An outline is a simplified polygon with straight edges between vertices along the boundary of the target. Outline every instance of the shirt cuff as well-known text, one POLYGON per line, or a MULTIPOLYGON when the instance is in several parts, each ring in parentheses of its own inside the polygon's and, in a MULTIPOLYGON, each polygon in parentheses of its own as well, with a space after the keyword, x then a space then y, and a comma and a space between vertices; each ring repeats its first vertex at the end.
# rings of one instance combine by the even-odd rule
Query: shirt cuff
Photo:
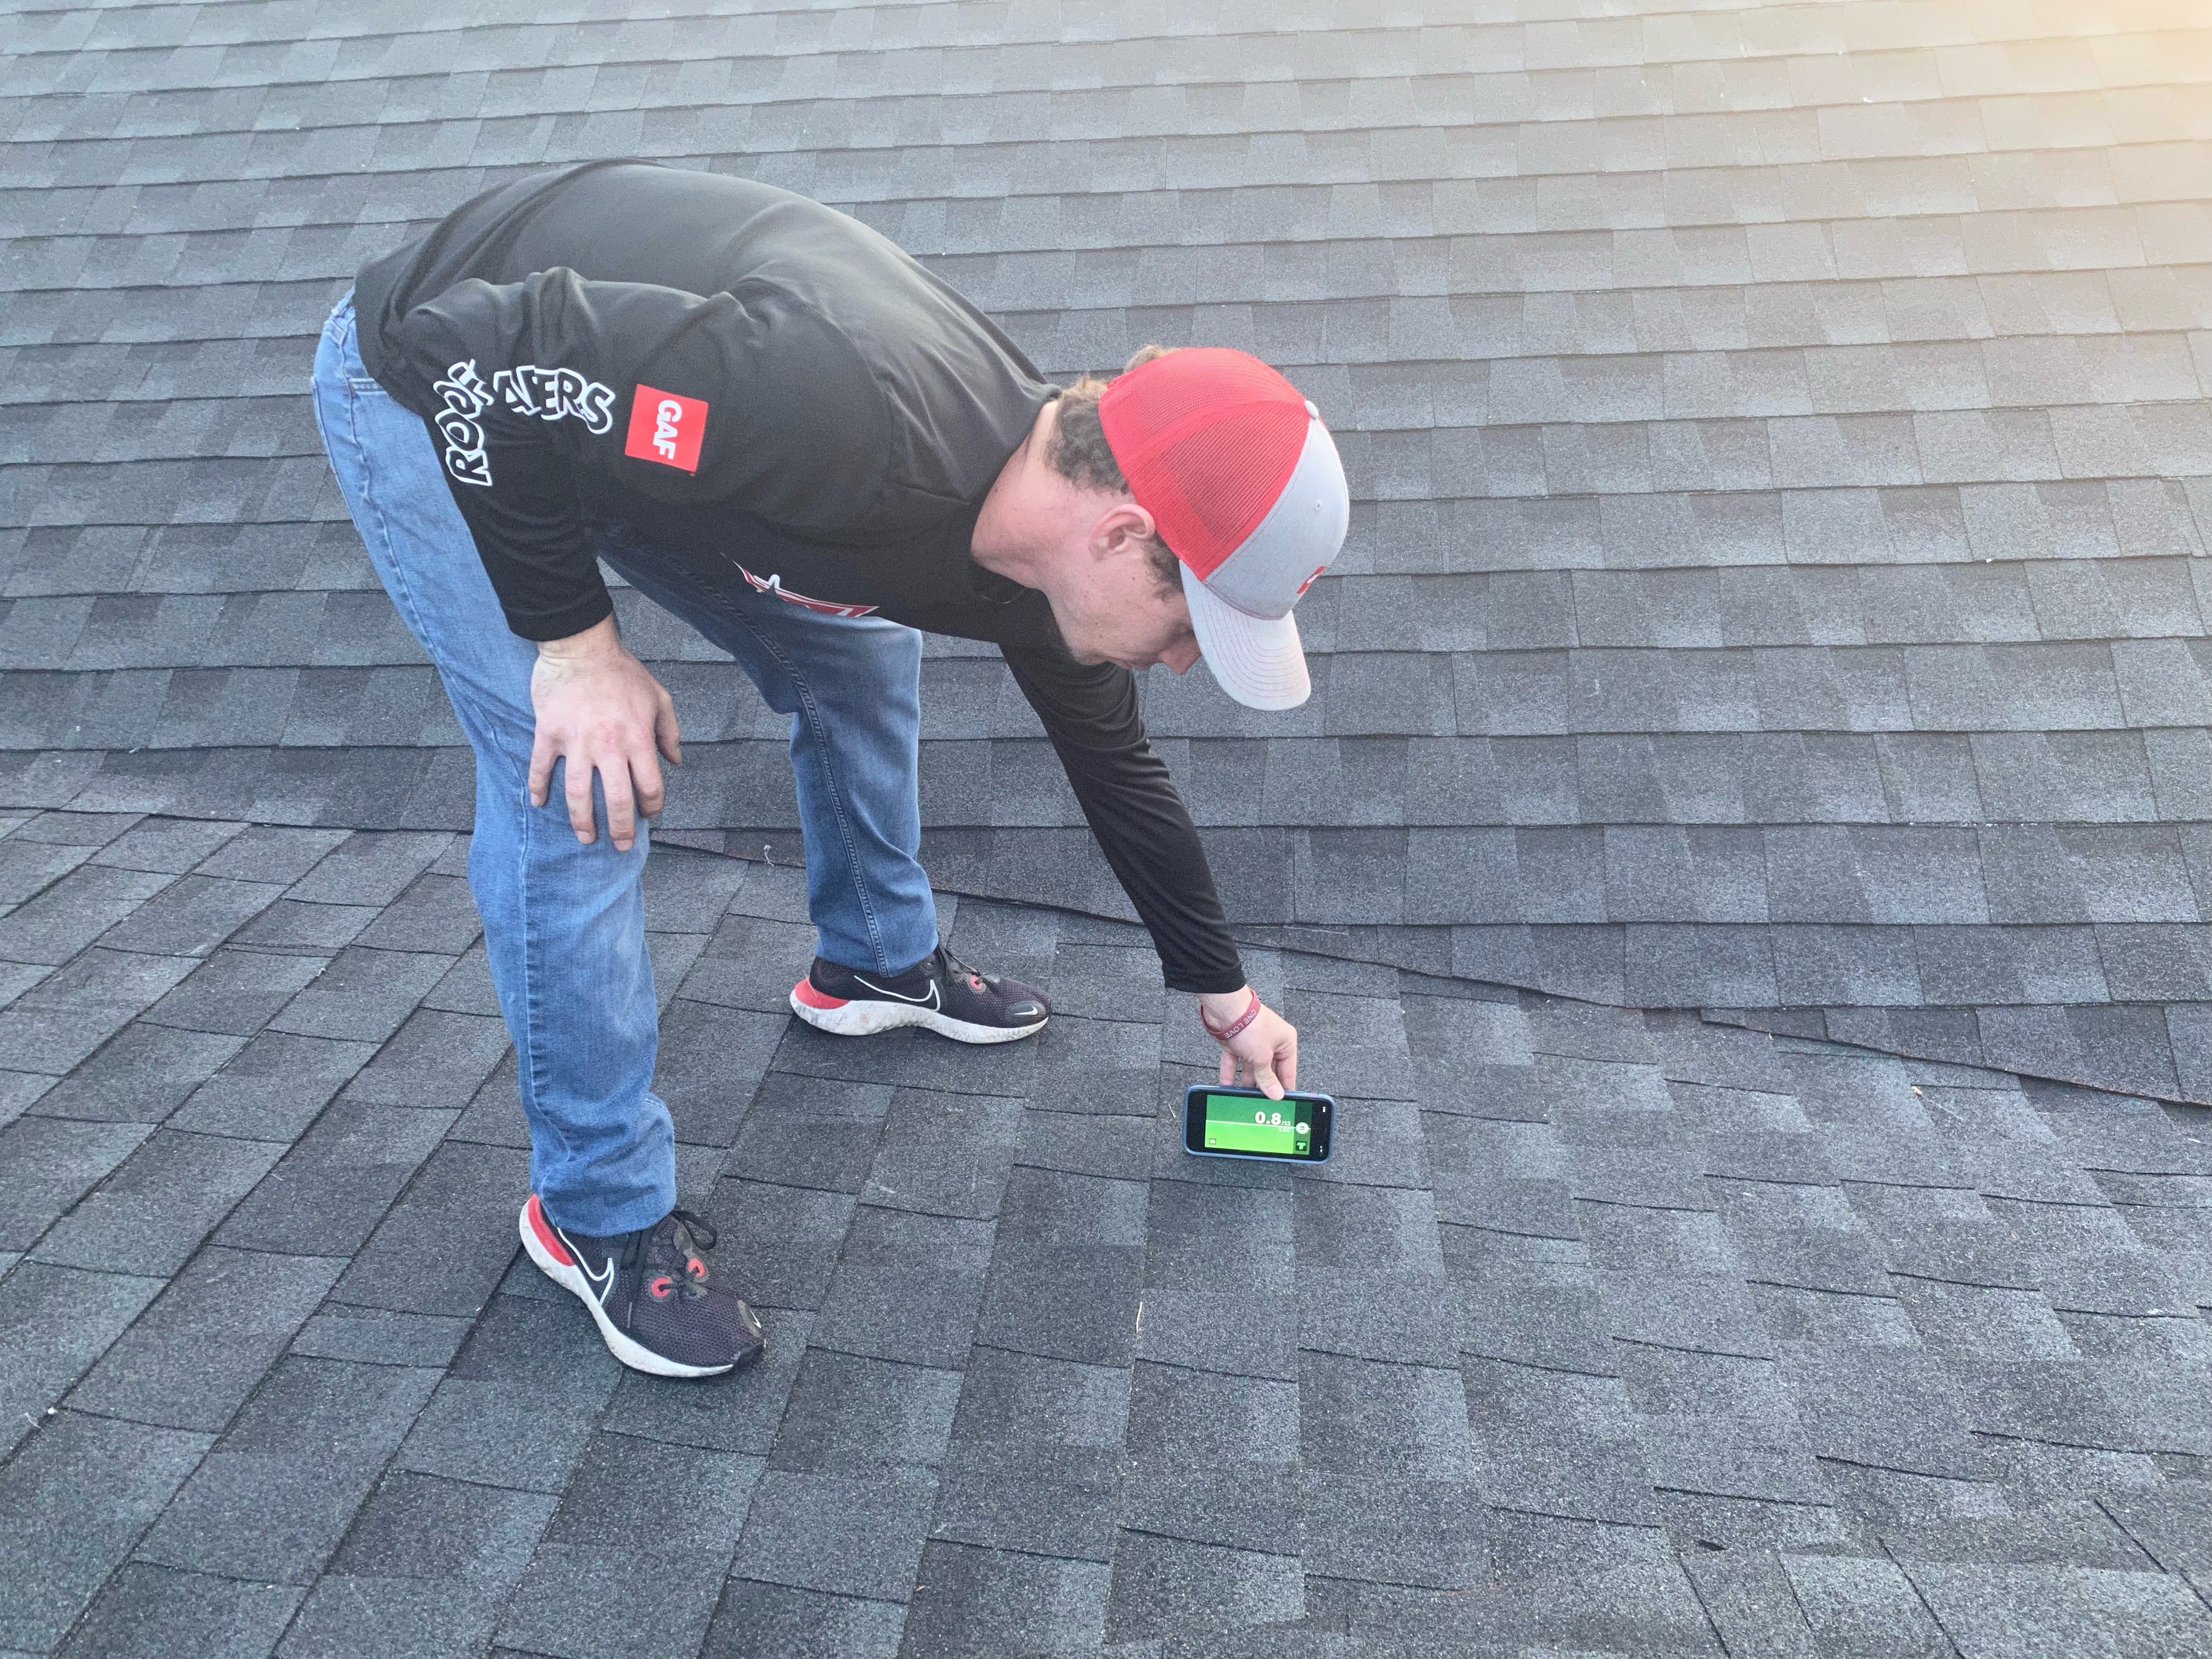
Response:
POLYGON ((1174 991, 1201 994, 1224 994, 1244 988, 1248 981, 1240 962, 1233 960, 1229 967, 1211 971, 1187 972, 1164 972, 1165 988, 1174 991))
POLYGON ((589 629, 614 611, 611 598, 602 583, 587 594, 556 611, 534 612, 521 617, 508 611, 507 617, 511 632, 525 639, 540 642, 569 638, 589 629))

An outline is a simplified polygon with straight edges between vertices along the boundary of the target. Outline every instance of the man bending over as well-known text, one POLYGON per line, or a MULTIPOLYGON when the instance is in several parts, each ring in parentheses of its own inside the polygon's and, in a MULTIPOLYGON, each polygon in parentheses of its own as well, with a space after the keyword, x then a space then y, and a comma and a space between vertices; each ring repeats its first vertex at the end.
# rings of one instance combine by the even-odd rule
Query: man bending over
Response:
POLYGON ((1169 988, 1196 994, 1228 1083, 1246 1073, 1272 1094, 1296 1083, 1296 1032, 1248 987, 1192 823, 1141 726, 1133 670, 1206 662, 1230 695, 1261 709, 1297 706, 1310 687, 1291 607, 1340 549, 1349 508, 1340 459, 1316 410, 1256 358, 1212 348, 1146 355, 1112 382, 1053 387, 988 318, 885 239, 842 213, 762 183, 619 161, 530 177, 477 197, 428 234, 368 265, 325 325, 314 370, 314 407, 341 489, 384 586, 437 671, 476 756, 477 800, 469 869, 532 1135, 532 1189, 519 1224, 532 1259, 582 1299, 618 1359, 660 1376, 714 1376, 758 1356, 758 1322, 699 1259, 713 1231, 675 1203, 672 1125, 651 1086, 658 1029, 639 880, 679 739, 671 696, 620 641, 599 561, 736 659, 772 708, 787 714, 817 953, 791 1006, 810 1024, 853 1036, 914 1024, 966 1042, 1030 1036, 1050 1014, 1036 988, 956 962, 941 943, 918 844, 919 629, 995 642, 1045 728, 1092 830, 1157 945, 1169 988))

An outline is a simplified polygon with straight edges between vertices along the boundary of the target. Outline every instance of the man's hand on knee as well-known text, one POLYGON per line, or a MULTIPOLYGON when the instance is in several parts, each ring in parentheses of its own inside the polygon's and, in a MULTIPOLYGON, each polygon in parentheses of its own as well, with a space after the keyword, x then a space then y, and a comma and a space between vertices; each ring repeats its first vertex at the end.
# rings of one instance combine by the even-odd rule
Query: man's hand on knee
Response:
POLYGON ((637 817, 658 815, 665 801, 659 758, 681 765, 678 720, 670 694, 622 643, 611 616, 583 632, 562 640, 541 642, 531 681, 536 726, 527 784, 532 805, 546 805, 555 763, 564 762, 565 794, 570 822, 579 842, 589 845, 597 838, 591 781, 596 772, 604 791, 611 838, 617 849, 627 851, 635 844, 637 817))

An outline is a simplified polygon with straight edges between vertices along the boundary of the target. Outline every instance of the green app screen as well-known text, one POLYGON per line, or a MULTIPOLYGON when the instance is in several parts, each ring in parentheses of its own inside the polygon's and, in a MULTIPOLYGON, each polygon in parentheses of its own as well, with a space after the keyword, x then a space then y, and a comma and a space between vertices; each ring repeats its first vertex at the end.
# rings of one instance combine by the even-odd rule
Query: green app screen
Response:
POLYGON ((1309 1151, 1310 1126, 1304 1115, 1309 1109, 1307 1103, 1291 1100, 1275 1102, 1247 1097, 1211 1094, 1205 1096, 1204 1146, 1211 1151, 1304 1157, 1309 1151))

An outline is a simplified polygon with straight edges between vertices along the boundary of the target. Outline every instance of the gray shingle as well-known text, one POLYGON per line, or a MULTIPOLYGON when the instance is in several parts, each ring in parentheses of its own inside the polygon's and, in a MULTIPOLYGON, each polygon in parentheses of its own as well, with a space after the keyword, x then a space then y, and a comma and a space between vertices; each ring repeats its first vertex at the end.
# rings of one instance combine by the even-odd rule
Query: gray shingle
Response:
POLYGON ((1887 1558, 1784 1556, 1783 1565, 1798 1603, 1815 1638, 1822 1645, 1902 1646, 1941 1644, 1946 1639, 1899 1568, 1887 1558))
POLYGON ((100 1414, 172 1427, 215 1432, 224 1426, 335 1280, 342 1265, 331 1259, 214 1249, 201 1252, 70 1395, 71 1406, 100 1414))
POLYGON ((265 1032, 247 1042, 212 1076, 195 1090, 170 1121, 173 1128, 272 1140, 296 1137, 311 1123, 331 1097, 375 1052, 371 1044, 265 1032))
POLYGON ((1022 1135, 1024 1115, 1019 1102, 908 1091, 895 1096, 861 1196, 870 1204, 945 1215, 983 1218, 995 1213, 1022 1135))
POLYGON ((497 1017, 418 1009, 384 1043, 373 1061, 356 1074, 346 1088, 350 1098, 416 1108, 458 1109, 464 1107, 510 1048, 505 1026, 497 1017))
POLYGON ((321 974, 269 1021, 270 1029, 299 1036, 380 1042, 390 1036, 453 964, 448 956, 351 948, 341 952, 321 974))
POLYGON ((46 1650, 58 1642, 111 1571, 123 1561, 140 1531, 159 1514, 210 1444, 209 1437, 67 1413, 47 1420, 0 1480, 0 1525, 11 1538, 4 1638, 26 1649, 46 1650))
POLYGON ((1142 1249, 1093 1243, 1065 1243, 1018 1237, 1002 1240, 993 1254, 990 1272, 975 1328, 977 1340, 1036 1355, 1104 1365, 1127 1365, 1133 1356, 1143 1262, 1142 1249))
POLYGON ((703 1638, 715 1604, 720 1571, 733 1549, 761 1474, 758 1459, 698 1448, 653 1444, 601 1434, 586 1452, 500 1624, 501 1641, 539 1648, 554 1644, 577 1652, 691 1651, 703 1638), (621 1587, 651 1585, 653 1590, 645 1608, 635 1605, 621 1587))
POLYGON ((447 848, 447 837, 434 835, 357 834, 336 845, 287 891, 286 896, 301 901, 329 903, 389 905, 447 848))
MULTIPOLYGON (((328 1250, 349 1255, 359 1249, 451 1122, 450 1115, 343 1102, 318 1116, 222 1226, 220 1242, 243 1249, 286 1250, 309 1232, 328 1250)), ((266 1108, 251 1099, 224 1109, 259 1115, 266 1108)), ((284 1056, 273 1053, 269 1059, 281 1066, 284 1056)))
POLYGON ((750 1180, 788 1186, 858 1194, 865 1182, 893 1093, 888 1086, 774 1076, 764 1081, 748 1108, 730 1155, 730 1171, 750 1180))
POLYGON ((940 1480, 930 1535, 969 1543, 1103 1561, 1110 1557, 1124 1436, 1131 1406, 1129 1376, 1122 1371, 978 1347, 969 1363, 940 1480))
POLYGON ((41 1115, 113 1121, 160 1122, 203 1081, 234 1055, 243 1039, 171 1030, 135 1022, 39 1100, 41 1115))
MULTIPOLYGON (((836 1272, 847 1228, 854 1220, 854 1201, 846 1194, 748 1182, 732 1177, 715 1187, 709 1218, 728 1243, 728 1262, 718 1265, 740 1297, 769 1307, 820 1307, 836 1272)), ((874 1291, 878 1274, 866 1274, 868 1284, 854 1285, 854 1291, 874 1291)), ((880 1315, 872 1310, 862 1322, 872 1326, 880 1315)))
POLYGON ((1249 1553, 1125 1530, 1121 1534, 1105 1620, 1109 1640, 1126 1641, 1150 1637, 1184 1635, 1201 1628, 1280 1626, 1298 1620, 1306 1611, 1301 1563, 1292 1554, 1249 1553))
POLYGON ((232 1654, 265 1653, 286 1626, 301 1598, 300 1590, 272 1585, 247 1583, 220 1577, 176 1571, 133 1562, 125 1567, 96 1599, 64 1651, 75 1654, 141 1656, 153 1659, 181 1641, 232 1654))
POLYGON ((732 1577, 724 1587, 721 1601, 702 1652, 712 1659, 806 1659, 835 1655, 854 1659, 896 1659, 906 1612, 902 1605, 771 1584, 732 1577))
POLYGON ((11 1447, 38 1425, 41 1413, 83 1373, 163 1287, 155 1279, 82 1271, 18 1261, 0 1282, 0 1314, 18 1328, 49 1328, 50 1340, 37 1345, 17 1344, 0 1367, 0 1419, 11 1447))
POLYGON ((461 1320, 330 1304, 309 1318, 292 1343, 290 1351, 308 1357, 429 1367, 443 1366, 452 1359, 466 1334, 466 1323, 461 1320))
POLYGON ((619 1368, 599 1343, 588 1319, 564 1302, 534 1297, 500 1296, 414 1420, 393 1462, 394 1468, 519 1491, 559 1493, 591 1439, 596 1420, 614 1389, 619 1368))
POLYGON ((337 1544, 355 1510, 435 1384, 434 1371, 295 1358, 282 1361, 140 1545, 139 1559, 175 1567, 273 1583, 307 1583, 337 1544))
POLYGON ((784 1419, 769 1455, 769 1468, 805 1472, 863 1472, 896 1463, 933 1468, 943 1458, 962 1384, 957 1373, 823 1351, 808 1356, 800 1365, 784 1419))
POLYGON ((333 1572, 325 1574, 307 1594, 284 1634, 279 1652, 288 1659, 340 1659, 341 1656, 386 1656, 479 1650, 493 1637, 497 1596, 469 1583, 370 1577, 333 1572))
POLYGON ((519 1574, 555 1507, 551 1498, 459 1483, 424 1475, 401 1474, 388 1477, 372 1495, 331 1565, 333 1570, 356 1578, 391 1578, 505 1584, 519 1574))
POLYGON ((1110 1572, 1102 1565, 932 1540, 923 1553, 900 1652, 916 1659, 927 1653, 959 1652, 985 1659, 1095 1646, 1103 1638, 1110 1572))
POLYGON ((168 884, 170 877, 84 865, 69 873, 0 921, 0 955, 11 961, 55 964, 66 961, 111 926, 125 919, 139 902, 168 884))
POLYGON ((813 1332, 815 1343, 839 1351, 955 1369, 964 1360, 992 1255, 987 1224, 907 1214, 861 1205, 855 1212, 813 1332))
POLYGON ((35 1249, 40 1260, 103 1270, 167 1274, 177 1271, 204 1237, 277 1161, 283 1148, 268 1143, 159 1129, 44 1235, 35 1249))
MULTIPOLYGON (((670 1108, 679 1141, 702 1146, 728 1146, 735 1134, 755 1088, 785 1042, 790 1018, 716 1008, 680 1000, 668 1004, 662 1018, 656 1087, 670 1108)), ((741 1163, 732 1173, 747 1173, 741 1163)))
POLYGON ((513 1224, 503 1204, 488 1195, 504 1193, 513 1203, 526 1188, 526 1160, 505 1149, 448 1142, 430 1153, 374 1236, 362 1246, 334 1293, 341 1300, 405 1311, 459 1316, 481 1310, 515 1253, 513 1224))
POLYGON ((892 1465, 851 1475, 771 1469, 760 1477, 732 1571, 741 1577, 882 1601, 905 1600, 914 1588, 937 1486, 937 1475, 927 1469, 892 1465))
POLYGON ((2024 1640, 2066 1642, 2110 1638, 2088 1636, 2089 1631, 2125 1630, 2123 1649, 2148 1654, 2203 1644, 2212 1635, 2203 1603, 2172 1578, 2154 1573, 2085 1567, 2063 1577, 2018 1565, 1914 1562, 1906 1569, 1912 1583, 1947 1632, 1955 1632, 1966 1642, 1997 1645, 2024 1640))

